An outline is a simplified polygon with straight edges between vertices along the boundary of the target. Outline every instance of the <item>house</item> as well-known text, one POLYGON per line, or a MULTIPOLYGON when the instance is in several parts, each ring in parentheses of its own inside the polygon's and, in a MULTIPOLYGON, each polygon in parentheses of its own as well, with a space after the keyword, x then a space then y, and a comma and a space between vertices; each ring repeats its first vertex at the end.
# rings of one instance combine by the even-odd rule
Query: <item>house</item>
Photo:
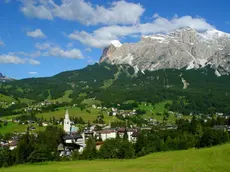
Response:
POLYGON ((100 149, 104 142, 100 141, 101 142, 96 142, 96 149, 99 150, 100 149))
POLYGON ((120 137, 123 138, 125 132, 127 132, 128 137, 128 141, 132 142, 133 141, 132 134, 135 132, 137 132, 137 129, 130 129, 124 128, 120 128, 116 130, 118 131, 117 132, 120 137))
POLYGON ((138 138, 139 132, 138 131, 134 131, 131 136, 131 142, 135 143, 137 140, 137 136, 138 138))
POLYGON ((227 131, 228 130, 228 126, 224 125, 215 125, 213 128, 213 129, 218 130, 222 130, 227 131))
POLYGON ((49 125, 47 123, 43 122, 42 125, 43 127, 47 127, 49 125))
POLYGON ((113 139, 117 137, 118 134, 119 136, 119 137, 123 138, 125 132, 127 132, 128 138, 129 141, 132 142, 133 142, 133 138, 132 135, 134 131, 137 131, 137 129, 131 129, 121 128, 117 129, 113 128, 108 128, 110 129, 106 129, 99 131, 97 131, 95 135, 96 135, 97 139, 99 137, 101 137, 102 141, 104 141, 108 139, 113 139))
POLYGON ((72 135, 65 135, 63 138, 65 151, 72 151, 77 150, 81 153, 82 153, 84 148, 85 148, 86 144, 85 143, 85 137, 84 132, 82 135, 78 134, 72 135))
POLYGON ((111 139, 116 138, 116 132, 117 134, 116 129, 107 129, 99 131, 98 132, 97 130, 96 135, 98 138, 100 134, 102 141, 104 141, 108 139, 111 139))
POLYGON ((9 150, 13 150, 17 148, 17 142, 18 141, 14 140, 8 144, 9 148, 9 150))
POLYGON ((33 131, 37 129, 33 126, 29 126, 31 127, 29 129, 33 131))

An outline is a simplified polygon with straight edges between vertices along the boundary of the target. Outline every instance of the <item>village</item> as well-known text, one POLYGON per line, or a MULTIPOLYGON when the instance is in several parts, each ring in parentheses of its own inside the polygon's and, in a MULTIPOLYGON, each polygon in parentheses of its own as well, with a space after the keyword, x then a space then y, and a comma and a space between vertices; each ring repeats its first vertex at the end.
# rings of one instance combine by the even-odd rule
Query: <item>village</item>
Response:
MULTIPOLYGON (((151 130, 153 126, 158 126, 162 130, 175 130, 179 127, 175 124, 163 124, 158 122, 154 119, 150 120, 149 123, 151 125, 146 125, 141 127, 133 126, 127 126, 125 125, 121 127, 112 127, 110 122, 107 124, 98 124, 84 125, 84 129, 80 129, 72 120, 71 122, 71 117, 69 113, 68 108, 66 108, 65 115, 63 115, 63 121, 57 121, 58 125, 62 128, 65 133, 62 139, 62 142, 58 145, 57 149, 61 157, 70 156, 76 150, 81 154, 86 146, 88 138, 94 138, 96 142, 96 148, 98 151, 105 141, 109 139, 114 139, 118 137, 123 138, 125 134, 129 142, 134 143, 136 142, 139 133, 144 130, 151 130)), ((11 150, 13 150, 17 147, 17 143, 19 139, 20 135, 26 134, 26 132, 19 133, 15 133, 10 137, 6 140, 0 139, 0 147, 7 147, 11 150)), ((124 117, 136 115, 136 110, 127 111, 123 110, 119 110, 116 108, 112 108, 108 111, 108 115, 116 116, 121 115, 124 117)), ((36 122, 32 120, 27 120, 26 123, 31 125, 28 129, 30 133, 36 136, 37 135, 35 131, 36 129, 36 122)), ((226 125, 216 125, 212 128, 217 129, 226 130, 230 133, 230 127, 227 123, 226 125)), ((20 121, 15 119, 10 122, 20 123, 25 126, 25 122, 20 121)), ((97 109, 101 109, 108 110, 108 108, 98 107, 95 105, 93 105, 92 108, 97 109)), ((49 122, 42 122, 40 125, 43 127, 50 125, 49 122)), ((223 114, 220 113, 216 114, 224 119, 227 118, 223 114)), ((204 123, 207 122, 207 119, 204 119, 204 123)), ((6 123, 9 121, 3 121, 6 123)), ((168 113, 173 113, 172 111, 168 113)))

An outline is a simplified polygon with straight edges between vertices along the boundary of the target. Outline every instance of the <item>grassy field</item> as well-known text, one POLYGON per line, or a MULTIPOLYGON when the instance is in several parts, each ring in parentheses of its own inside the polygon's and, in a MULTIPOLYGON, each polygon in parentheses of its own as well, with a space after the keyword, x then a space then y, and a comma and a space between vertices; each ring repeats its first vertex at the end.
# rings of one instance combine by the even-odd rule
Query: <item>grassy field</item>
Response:
POLYGON ((49 101, 52 102, 71 102, 72 100, 69 96, 74 92, 72 90, 68 90, 64 92, 66 93, 63 95, 63 97, 56 99, 51 99, 51 96, 48 97, 49 101))
MULTIPOLYGON (((85 122, 90 121, 92 122, 93 121, 100 115, 99 110, 91 108, 89 108, 89 109, 91 113, 90 113, 85 110, 81 111, 81 109, 77 107, 72 107, 68 109, 70 117, 82 117, 85 122)), ((37 114, 35 115, 40 118, 41 117, 46 118, 44 119, 49 119, 53 117, 53 116, 58 119, 63 118, 64 118, 65 112, 65 108, 64 107, 58 108, 58 110, 53 112, 52 112, 37 114)), ((117 120, 117 118, 109 116, 105 114, 104 115, 104 121, 107 122, 117 120)))
MULTIPOLYGON (((169 100, 166 101, 165 101, 155 104, 154 106, 150 104, 142 103, 139 105, 139 108, 146 111, 145 117, 150 117, 157 120, 158 121, 162 122, 164 117, 163 113, 165 112, 163 111, 168 111, 165 107, 166 104, 170 104, 173 102, 169 100), (157 115, 157 113, 159 113, 162 115, 157 115)), ((175 123, 175 122, 177 118, 173 115, 175 114, 170 114, 167 121, 169 123, 175 123)), ((193 117, 189 116, 183 116, 184 119, 190 119, 193 117)))
POLYGON ((27 127, 26 125, 21 125, 17 123, 10 122, 9 121, 7 126, 2 126, 0 129, 0 133, 2 134, 11 133, 18 132, 22 132, 26 131, 27 127))
POLYGON ((230 144, 225 144, 227 145, 223 145, 210 148, 200 149, 192 149, 184 151, 163 152, 159 153, 155 153, 141 158, 130 160, 104 160, 86 161, 64 162, 52 162, 36 164, 28 165, 21 165, 9 168, 4 168, 0 169, 1 172, 23 172, 27 171, 40 172, 66 172, 64 171, 73 172, 77 171, 86 172, 144 172, 165 172, 169 171, 178 172, 215 172, 213 171, 224 172, 229 171, 230 167, 230 144))
MULTIPOLYGON (((6 126, 2 126, 0 129, 0 133, 3 134, 9 133, 20 132, 25 132, 27 129, 28 125, 22 125, 17 123, 9 122, 8 121, 8 125, 6 126)), ((35 129, 34 132, 39 131, 45 130, 45 127, 41 127, 34 125, 36 127, 36 131, 35 129)))

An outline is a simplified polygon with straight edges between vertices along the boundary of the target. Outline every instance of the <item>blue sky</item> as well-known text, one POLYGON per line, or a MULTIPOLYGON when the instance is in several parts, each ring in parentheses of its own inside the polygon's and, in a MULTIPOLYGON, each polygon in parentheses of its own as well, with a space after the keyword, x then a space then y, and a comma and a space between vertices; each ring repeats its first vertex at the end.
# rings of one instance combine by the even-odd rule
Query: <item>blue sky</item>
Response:
POLYGON ((103 48, 109 45, 112 40, 118 40, 122 43, 127 42, 134 42, 139 41, 142 35, 149 35, 161 32, 166 33, 178 28, 189 26, 197 30, 206 30, 215 28, 225 32, 230 33, 230 4, 229 0, 209 1, 211 0, 163 0, 159 1, 141 0, 111 1, 113 0, 93 0, 89 1, 83 0, 0 0, 0 72, 7 76, 19 79, 21 78, 51 76, 63 71, 79 69, 96 62, 100 59, 103 48))

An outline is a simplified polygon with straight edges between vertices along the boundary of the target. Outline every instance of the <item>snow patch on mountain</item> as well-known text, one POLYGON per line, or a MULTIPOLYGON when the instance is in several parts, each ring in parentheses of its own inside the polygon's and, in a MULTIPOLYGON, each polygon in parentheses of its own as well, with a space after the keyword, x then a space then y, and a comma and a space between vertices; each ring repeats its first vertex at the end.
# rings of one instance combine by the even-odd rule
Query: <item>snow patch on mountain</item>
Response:
POLYGON ((221 75, 218 70, 215 70, 215 75, 218 77, 222 76, 221 75))
POLYGON ((111 41, 112 46, 113 45, 117 48, 121 47, 123 45, 119 42, 121 41, 116 40, 112 40, 114 41, 111 41))

